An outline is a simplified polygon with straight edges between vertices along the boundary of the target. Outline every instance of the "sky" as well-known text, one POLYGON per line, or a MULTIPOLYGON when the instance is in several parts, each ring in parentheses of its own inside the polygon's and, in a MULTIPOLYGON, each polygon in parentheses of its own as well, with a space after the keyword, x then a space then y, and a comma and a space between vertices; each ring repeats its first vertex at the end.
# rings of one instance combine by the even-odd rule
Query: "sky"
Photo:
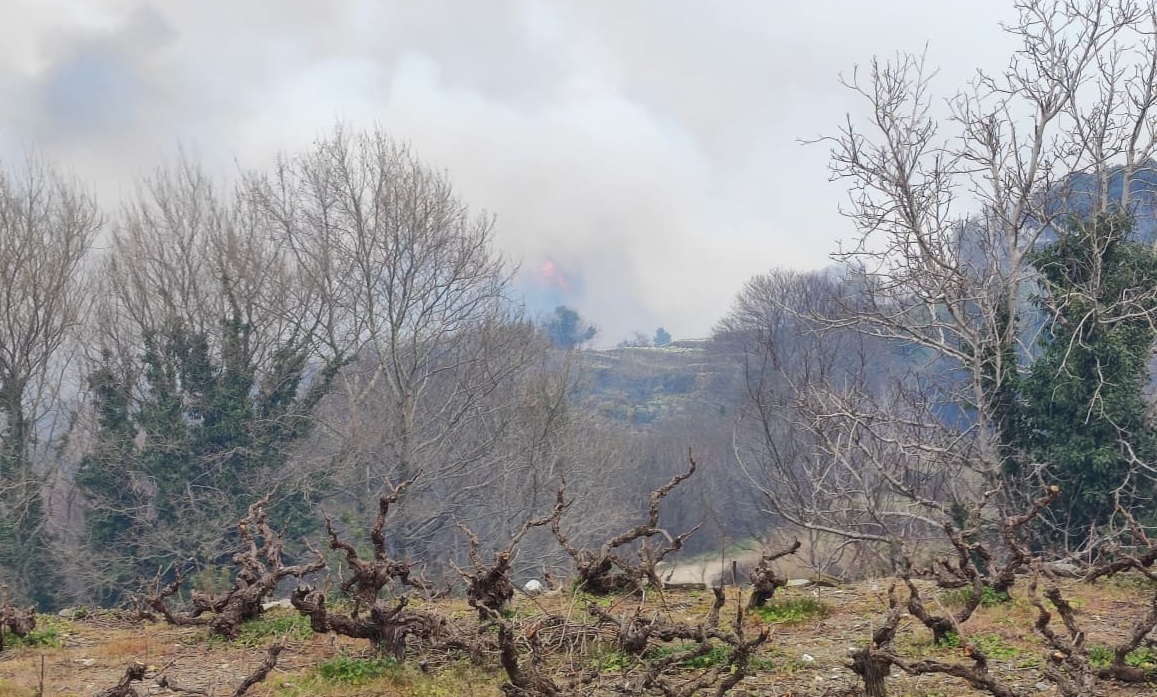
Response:
POLYGON ((706 337, 750 276, 775 268, 818 269, 855 230, 840 213, 847 187, 829 181, 827 148, 799 142, 834 133, 847 115, 859 119, 864 107, 838 81, 874 57, 925 51, 946 97, 981 67, 994 71, 1006 64, 1014 43, 999 27, 1014 16, 1010 0, 228 0, 4 0, 0 5, 0 163, 18 161, 32 148, 88 182, 111 210, 148 172, 184 148, 220 178, 269 166, 278 153, 303 151, 340 121, 357 128, 381 126, 451 178, 464 201, 497 217, 496 246, 520 268, 518 282, 534 312, 565 302, 598 327, 604 346, 663 326, 676 338, 706 337))

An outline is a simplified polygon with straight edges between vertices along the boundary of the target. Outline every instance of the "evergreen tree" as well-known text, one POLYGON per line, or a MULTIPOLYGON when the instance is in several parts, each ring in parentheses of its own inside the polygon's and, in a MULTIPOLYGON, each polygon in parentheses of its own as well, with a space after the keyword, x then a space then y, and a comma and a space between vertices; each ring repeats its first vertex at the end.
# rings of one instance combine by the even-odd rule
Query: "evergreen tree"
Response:
POLYGON ((1067 535, 1073 542, 1082 542, 1092 528, 1110 520, 1118 494, 1122 505, 1131 510, 1150 501, 1155 490, 1150 479, 1138 475, 1138 465, 1157 463, 1157 436, 1146 423, 1143 389, 1147 378, 1147 361, 1155 339, 1154 320, 1157 316, 1157 252, 1132 238, 1133 220, 1122 212, 1071 220, 1054 241, 1031 252, 1028 259, 1040 274, 1041 293, 1034 299, 1046 318, 1041 334, 1042 351, 1021 383, 1019 415, 1009 427, 1010 438, 1023 452, 1008 468, 1013 483, 1024 478, 1031 463, 1043 463, 1045 484, 1059 484, 1064 498, 1048 512, 1055 525, 1053 536, 1067 535))
MULTIPOLYGON (((259 372, 245 350, 250 328, 232 318, 225 323, 221 348, 214 353, 207 338, 178 321, 143 337, 144 350, 136 367, 118 372, 114 356, 104 353, 102 366, 90 375, 98 422, 95 447, 83 461, 75 480, 92 505, 86 519, 87 546, 94 559, 103 562, 100 601, 111 602, 140 576, 153 575, 159 566, 190 560, 210 567, 227 547, 223 538, 251 501, 279 481, 291 446, 310 431, 310 410, 325 393, 338 366, 331 363, 309 379, 304 351, 290 342, 274 355, 271 365, 259 372)), ((311 499, 302 492, 283 486, 271 515, 288 529, 290 539, 311 529, 311 499)))
POLYGON ((575 310, 569 307, 561 305, 555 308, 554 316, 549 318, 545 323, 545 330, 552 343, 555 347, 570 350, 594 339, 598 332, 597 328, 586 323, 575 310))

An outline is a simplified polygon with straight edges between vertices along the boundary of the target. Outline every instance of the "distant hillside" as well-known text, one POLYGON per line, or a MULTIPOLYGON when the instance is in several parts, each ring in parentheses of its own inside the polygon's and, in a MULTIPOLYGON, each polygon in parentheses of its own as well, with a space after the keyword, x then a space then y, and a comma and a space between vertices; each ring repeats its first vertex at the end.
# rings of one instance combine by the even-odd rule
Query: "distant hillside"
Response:
POLYGON ((643 429, 684 417, 701 418, 705 416, 729 418, 743 397, 743 375, 741 365, 731 357, 715 349, 711 340, 681 340, 662 347, 628 347, 581 352, 579 359, 581 374, 578 401, 609 420, 628 424, 643 429))

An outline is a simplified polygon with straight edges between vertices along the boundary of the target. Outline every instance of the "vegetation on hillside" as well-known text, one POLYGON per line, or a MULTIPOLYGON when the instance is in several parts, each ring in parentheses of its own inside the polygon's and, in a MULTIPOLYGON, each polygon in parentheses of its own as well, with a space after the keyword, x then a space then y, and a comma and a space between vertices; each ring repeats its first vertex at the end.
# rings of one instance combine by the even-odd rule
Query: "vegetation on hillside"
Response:
MULTIPOLYGON (((1066 697, 1153 679, 1146 643, 1157 622, 1151 504, 1157 487, 1151 356, 1157 333, 1157 255, 1151 238, 1157 149, 1157 7, 1125 0, 1022 0, 1007 30, 1021 45, 1004 72, 984 74, 950 98, 944 119, 924 57, 901 54, 852 73, 846 85, 868 108, 826 139, 834 177, 848 184, 854 234, 825 272, 771 270, 748 281, 710 340, 674 340, 663 328, 605 352, 587 349, 598 330, 567 305, 536 322, 513 297, 512 264, 495 249, 495 218, 468 208, 448 178, 381 130, 335 130, 224 187, 187 158, 155 171, 114 214, 102 214, 82 186, 39 162, 0 173, 0 617, 6 647, 30 648, 44 612, 64 605, 129 606, 132 623, 158 617, 178 627, 203 626, 232 651, 264 615, 263 601, 283 592, 313 633, 345 637, 367 655, 334 654, 295 676, 297 693, 385 680, 445 690, 411 670, 468 663, 507 695, 726 693, 794 669, 770 629, 798 621, 822 626, 836 610, 788 595, 788 579, 774 568, 782 542, 815 579, 886 576, 846 655, 824 664, 873 697, 890 691, 896 671, 1009 697, 1049 684, 1066 697), (1103 628, 1072 599, 1099 600, 1060 573, 1096 581, 1143 576, 1144 608, 1130 595, 1127 622, 1103 628), (720 586, 690 601, 666 592, 671 562, 718 553, 720 586), (974 628, 992 607, 1004 607, 1008 632, 974 628), (725 563, 739 541, 756 548, 746 569, 725 563), (518 593, 529 579, 554 588, 553 600, 518 593), (1002 662, 1020 650, 1033 686, 1002 662), (720 584, 730 575, 743 592, 727 596, 720 584)), ((102 694, 127 696, 145 675, 165 675, 143 652, 102 694)), ((234 694, 268 680, 283 650, 275 642, 234 694)))

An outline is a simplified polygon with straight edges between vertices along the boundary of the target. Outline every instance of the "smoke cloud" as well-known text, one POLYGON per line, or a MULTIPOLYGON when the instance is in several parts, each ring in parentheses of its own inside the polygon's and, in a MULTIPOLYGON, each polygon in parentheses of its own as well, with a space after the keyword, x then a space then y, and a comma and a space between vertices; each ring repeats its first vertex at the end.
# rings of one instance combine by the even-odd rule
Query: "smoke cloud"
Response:
POLYGON ((705 335, 749 276, 776 266, 816 268, 851 230, 838 213, 843 189, 827 181, 825 148, 796 142, 835 130, 846 112, 860 109, 836 79, 875 54, 926 50, 948 88, 962 83, 976 65, 999 69, 1011 46, 996 24, 1012 11, 1004 0, 892 0, 874 3, 844 0, 804 3, 727 0, 705 3, 688 0, 423 0, 230 0, 9 0, 0 6, 0 160, 18 159, 32 146, 84 177, 111 206, 147 172, 184 146, 220 175, 268 164, 278 151, 303 149, 340 119, 354 126, 382 125, 452 177, 467 202, 497 215, 499 247, 522 267, 522 284, 532 309, 571 304, 610 342, 663 325, 677 338, 705 335), (566 283, 543 284, 539 275, 548 262, 566 283))

